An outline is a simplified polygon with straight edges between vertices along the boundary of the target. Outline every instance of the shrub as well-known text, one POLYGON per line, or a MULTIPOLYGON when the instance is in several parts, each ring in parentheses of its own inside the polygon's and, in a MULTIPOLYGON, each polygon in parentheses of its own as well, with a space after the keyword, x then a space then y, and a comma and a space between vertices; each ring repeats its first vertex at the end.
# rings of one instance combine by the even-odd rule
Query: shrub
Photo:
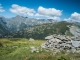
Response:
POLYGON ((0 47, 4 46, 3 45, 0 41, 0 47))
POLYGON ((56 60, 68 60, 66 58, 62 57, 59 58, 59 59, 56 60))

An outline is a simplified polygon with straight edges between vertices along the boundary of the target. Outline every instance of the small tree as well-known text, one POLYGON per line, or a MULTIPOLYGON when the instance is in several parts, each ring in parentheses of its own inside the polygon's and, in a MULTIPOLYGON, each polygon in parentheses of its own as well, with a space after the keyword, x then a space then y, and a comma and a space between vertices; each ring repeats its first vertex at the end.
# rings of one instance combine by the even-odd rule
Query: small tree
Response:
POLYGON ((59 59, 56 60, 68 60, 66 59, 65 58, 61 56, 59 59))
POLYGON ((65 35, 70 36, 74 36, 69 32, 71 31, 67 31, 66 29, 65 35))

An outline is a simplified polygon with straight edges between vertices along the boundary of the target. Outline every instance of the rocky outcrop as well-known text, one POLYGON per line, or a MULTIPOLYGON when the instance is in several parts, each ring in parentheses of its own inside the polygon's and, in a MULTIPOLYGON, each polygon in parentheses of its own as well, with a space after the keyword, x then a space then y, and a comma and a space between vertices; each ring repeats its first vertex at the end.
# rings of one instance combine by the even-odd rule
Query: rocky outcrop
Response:
MULTIPOLYGON (((63 35, 51 35, 44 38, 47 40, 47 41, 41 45, 41 48, 43 48, 51 50, 55 50, 58 51, 56 50, 60 51, 64 50, 68 52, 74 52, 72 53, 76 52, 80 52, 80 45, 78 46, 73 45, 76 43, 73 44, 72 40, 73 42, 72 37, 67 36, 63 35)), ((75 37, 75 39, 76 39, 76 38, 75 37)), ((78 42, 78 44, 79 44, 79 43, 78 42)))
POLYGON ((66 26, 69 27, 71 33, 76 37, 80 37, 80 28, 77 26, 73 26, 75 25, 71 26, 66 26))

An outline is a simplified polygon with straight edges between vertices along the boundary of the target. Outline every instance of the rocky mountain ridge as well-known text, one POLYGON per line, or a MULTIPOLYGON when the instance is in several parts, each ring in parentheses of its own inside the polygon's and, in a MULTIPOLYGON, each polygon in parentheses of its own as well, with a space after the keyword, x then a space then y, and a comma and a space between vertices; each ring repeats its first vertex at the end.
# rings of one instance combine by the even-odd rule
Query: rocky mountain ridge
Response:
POLYGON ((5 22, 7 27, 8 27, 10 31, 18 31, 28 27, 41 24, 48 23, 52 23, 56 22, 52 19, 46 19, 48 20, 42 19, 37 19, 25 17, 17 15, 17 16, 10 18, 6 18, 2 16, 0 18, 3 19, 1 20, 5 22))

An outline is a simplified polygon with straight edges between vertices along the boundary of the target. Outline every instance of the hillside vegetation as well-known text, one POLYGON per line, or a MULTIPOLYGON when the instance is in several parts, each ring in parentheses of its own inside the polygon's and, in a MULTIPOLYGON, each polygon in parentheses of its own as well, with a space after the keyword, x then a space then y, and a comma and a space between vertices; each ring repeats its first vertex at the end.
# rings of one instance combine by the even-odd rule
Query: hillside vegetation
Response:
POLYGON ((7 36, 13 36, 15 38, 30 38, 39 39, 43 39, 47 36, 53 34, 58 34, 65 35, 66 32, 66 35, 73 35, 69 32, 69 28, 66 26, 71 25, 72 25, 72 23, 68 23, 68 22, 63 21, 61 22, 51 23, 39 25, 33 26, 22 30, 17 32, 13 32, 6 35, 7 36))

